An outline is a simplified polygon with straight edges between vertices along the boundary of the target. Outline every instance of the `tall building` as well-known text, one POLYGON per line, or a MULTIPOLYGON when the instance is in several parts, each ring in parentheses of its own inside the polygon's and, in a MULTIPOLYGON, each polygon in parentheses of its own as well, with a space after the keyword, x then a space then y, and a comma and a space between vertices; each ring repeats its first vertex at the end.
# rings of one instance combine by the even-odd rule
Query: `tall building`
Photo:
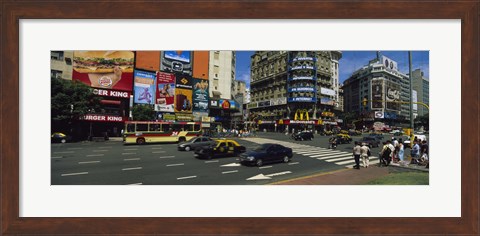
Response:
POLYGON ((343 112, 344 110, 344 92, 342 86, 343 88, 343 84, 341 84, 340 86, 339 84, 338 95, 338 107, 336 107, 336 109, 343 112))
POLYGON ((344 108, 345 112, 353 112, 358 114, 360 118, 364 121, 363 125, 372 126, 374 121, 380 121, 392 124, 396 124, 409 118, 409 103, 410 99, 409 90, 409 81, 407 75, 399 71, 397 63, 389 58, 382 56, 378 53, 377 58, 372 60, 366 65, 356 71, 345 81, 343 86, 344 98, 344 108), (367 101, 365 105, 363 101, 367 101))
MULTIPOLYGON (((417 70, 412 71, 412 87, 417 93, 417 101, 429 105, 429 79, 425 77, 424 78, 424 73, 419 69, 415 69, 417 70)), ((427 108, 422 105, 417 105, 417 110, 418 116, 422 116, 428 113, 428 112, 427 108)))
POLYGON ((232 99, 232 88, 234 85, 235 78, 235 74, 236 56, 234 51, 210 51, 209 64, 210 91, 210 97, 228 99, 232 99))
POLYGON ((72 80, 72 71, 73 67, 72 63, 73 59, 73 51, 51 51, 51 77, 54 78, 64 79, 68 80, 72 80))
POLYGON ((256 51, 251 58, 251 99, 248 106, 250 119, 256 122, 261 130, 286 130, 298 129, 320 130, 322 125, 337 125, 332 112, 338 100, 338 61, 341 57, 341 52, 321 51, 256 51))

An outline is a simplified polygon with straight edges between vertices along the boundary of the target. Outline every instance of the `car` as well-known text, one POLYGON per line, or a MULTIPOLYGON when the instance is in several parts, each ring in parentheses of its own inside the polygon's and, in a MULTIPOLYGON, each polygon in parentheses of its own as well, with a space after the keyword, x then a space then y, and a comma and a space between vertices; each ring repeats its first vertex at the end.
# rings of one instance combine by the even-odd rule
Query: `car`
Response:
POLYGON ((296 140, 302 140, 300 141, 307 140, 313 140, 314 136, 312 132, 308 131, 303 131, 293 135, 293 138, 296 140))
POLYGON ((369 148, 378 147, 380 146, 380 140, 375 137, 369 136, 365 136, 367 137, 363 137, 360 141, 361 143, 365 143, 369 148))
POLYGON ((348 134, 351 136, 358 136, 362 134, 362 132, 358 130, 356 130, 352 129, 348 131, 348 134))
POLYGON ((194 152, 194 156, 197 158, 204 158, 209 159, 219 157, 236 156, 246 151, 246 148, 234 140, 226 139, 220 139, 215 141, 215 143, 210 145, 197 147, 194 152))
MULTIPOLYGON (((427 139, 426 135, 418 134, 414 134, 414 137, 417 137, 417 140, 423 141, 427 141, 427 139)), ((410 139, 408 136, 404 141, 403 143, 405 147, 410 147, 411 145, 410 139)))
POLYGON ((379 140, 383 140, 384 137, 383 134, 379 133, 371 133, 367 136, 369 137, 373 137, 378 139, 379 140))
POLYGON ((265 163, 282 162, 287 163, 292 159, 293 155, 292 149, 278 144, 266 143, 261 145, 253 150, 243 153, 239 157, 240 163, 244 165, 254 165, 260 167, 265 163))
POLYGON ((63 133, 59 132, 56 132, 51 135, 51 142, 54 143, 63 143, 70 142, 72 139, 72 137, 63 133))
POLYGON ((195 150, 197 147, 206 146, 212 145, 216 143, 215 140, 212 139, 208 137, 199 136, 199 137, 192 138, 191 140, 184 142, 178 144, 177 149, 180 151, 188 151, 195 150))
POLYGON ((400 130, 396 129, 394 130, 393 130, 388 133, 393 134, 394 134, 398 132, 402 132, 400 130))
POLYGON ((351 143, 352 139, 348 134, 339 134, 336 136, 337 140, 337 144, 342 144, 351 143))

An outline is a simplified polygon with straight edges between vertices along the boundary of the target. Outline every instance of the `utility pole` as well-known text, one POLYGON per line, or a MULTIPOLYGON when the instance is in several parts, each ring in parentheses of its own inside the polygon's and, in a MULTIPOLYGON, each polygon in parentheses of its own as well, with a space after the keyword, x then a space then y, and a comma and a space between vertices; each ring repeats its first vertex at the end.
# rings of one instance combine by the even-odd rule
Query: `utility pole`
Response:
POLYGON ((412 89, 413 91, 412 84, 412 60, 411 51, 408 52, 409 58, 409 84, 410 90, 409 88, 410 96, 410 127, 413 133, 414 128, 413 111, 413 102, 412 89))

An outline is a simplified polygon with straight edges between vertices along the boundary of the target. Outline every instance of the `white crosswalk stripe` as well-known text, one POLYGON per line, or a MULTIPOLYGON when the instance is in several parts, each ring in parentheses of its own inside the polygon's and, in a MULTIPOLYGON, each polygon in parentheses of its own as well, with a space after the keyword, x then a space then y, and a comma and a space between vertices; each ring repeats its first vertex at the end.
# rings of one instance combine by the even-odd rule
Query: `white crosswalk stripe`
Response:
MULTIPOLYGON (((282 141, 264 138, 258 138, 254 139, 248 139, 248 141, 259 144, 270 143, 274 143, 282 145, 291 148, 294 153, 319 160, 324 161, 349 168, 353 168, 355 162, 352 153, 339 150, 335 150, 319 147, 282 141)), ((374 165, 379 163, 378 157, 371 156, 369 159, 369 165, 374 165)), ((360 157, 360 164, 362 167, 362 160, 360 157)))

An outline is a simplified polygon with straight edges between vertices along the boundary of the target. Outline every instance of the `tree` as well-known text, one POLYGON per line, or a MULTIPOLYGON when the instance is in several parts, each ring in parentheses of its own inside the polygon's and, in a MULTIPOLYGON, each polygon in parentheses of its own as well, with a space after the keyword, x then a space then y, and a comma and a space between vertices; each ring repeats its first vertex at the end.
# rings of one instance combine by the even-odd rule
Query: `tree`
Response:
POLYGON ((137 121, 147 121, 154 120, 155 118, 155 112, 151 105, 145 104, 137 104, 139 105, 135 105, 132 110, 133 119, 137 121))
POLYGON ((415 120, 415 126, 420 127, 418 126, 423 126, 424 128, 428 130, 429 128, 429 113, 427 113, 422 116, 417 117, 415 120))
POLYGON ((99 110, 100 106, 100 98, 96 97, 92 92, 92 89, 88 86, 80 82, 68 80, 59 79, 51 77, 51 109, 52 131, 70 132, 72 128, 72 123, 80 117, 88 113, 92 110, 99 110))

